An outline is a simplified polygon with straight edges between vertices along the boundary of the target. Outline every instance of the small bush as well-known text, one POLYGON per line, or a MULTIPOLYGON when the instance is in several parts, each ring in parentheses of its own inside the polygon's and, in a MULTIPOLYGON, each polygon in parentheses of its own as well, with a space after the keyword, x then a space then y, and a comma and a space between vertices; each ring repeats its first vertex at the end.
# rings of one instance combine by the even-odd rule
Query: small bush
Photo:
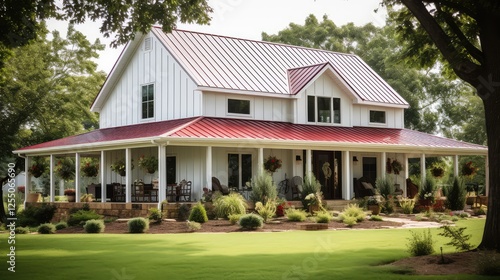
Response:
POLYGON ((243 214, 231 214, 233 215, 229 215, 228 220, 229 218, 229 222, 233 225, 237 224, 242 215, 243 214))
POLYGON ((245 214, 247 206, 246 202, 242 195, 238 193, 231 192, 229 195, 223 196, 219 196, 215 198, 213 196, 213 205, 218 217, 226 219, 230 216, 228 215, 237 214, 245 214))
POLYGON ((189 221, 200 223, 204 223, 208 221, 207 213, 206 210, 201 202, 198 202, 192 209, 189 217, 189 221))
POLYGON ((146 232, 149 228, 149 221, 143 218, 139 217, 140 218, 135 218, 130 220, 127 222, 128 228, 129 233, 142 233, 146 232))
POLYGON ((202 226, 201 223, 196 222, 192 221, 189 221, 189 219, 186 223, 187 230, 192 232, 200 230, 202 226))
POLYGON ((255 209, 259 215, 263 218, 265 224, 268 220, 269 220, 275 215, 276 211, 276 204, 274 200, 268 200, 265 204, 264 206, 260 201, 255 203, 255 209))
POLYGON ((475 263, 477 272, 480 275, 496 276, 500 275, 500 255, 494 251, 486 251, 480 253, 480 257, 477 258, 475 263))
POLYGON ((56 229, 54 225, 50 223, 44 223, 46 224, 41 224, 38 228, 37 232, 41 234, 52 234, 56 232, 56 229))
POLYGON ((306 196, 312 193, 315 194, 319 192, 321 192, 321 183, 318 181, 313 173, 311 173, 305 177, 303 183, 301 195, 301 200, 304 208, 307 208, 309 205, 309 201, 305 200, 306 196))
POLYGON ((391 177, 387 176, 382 176, 384 177, 378 177, 375 182, 376 187, 379 191, 383 198, 387 200, 389 196, 393 196, 395 189, 391 177))
POLYGON ((477 216, 482 215, 486 215, 486 211, 485 208, 481 207, 477 208, 476 207, 473 211, 474 215, 477 216))
POLYGON ((27 227, 16 227, 15 229, 15 233, 18 234, 28 234, 30 233, 30 229, 27 227))
POLYGON ((339 220, 343 222, 345 218, 351 217, 355 218, 356 222, 359 222, 363 221, 366 217, 366 213, 356 204, 349 204, 344 210, 344 211, 339 214, 339 220))
POLYGON ((415 206, 415 199, 406 198, 402 198, 399 203, 400 203, 400 205, 404 214, 412 214, 415 206))
POLYGON ((56 229, 56 230, 60 230, 68 227, 68 224, 65 222, 60 222, 55 225, 56 229))
POLYGON ((186 204, 181 204, 178 210, 178 215, 177 219, 180 221, 184 221, 188 220, 190 212, 190 207, 186 204))
POLYGON ((342 221, 343 221, 343 222, 346 226, 351 227, 356 224, 357 224, 357 220, 356 217, 348 216, 346 217, 344 217, 342 221))
POLYGON ((383 218, 381 216, 377 215, 372 215, 369 220, 372 221, 383 221, 383 218))
POLYGON ((254 176, 251 181, 252 191, 250 195, 250 200, 253 202, 259 202, 266 203, 269 201, 274 201, 277 196, 277 188, 273 181, 272 176, 267 172, 263 172, 258 175, 254 176))
POLYGON ((285 211, 285 214, 288 220, 291 221, 301 222, 306 220, 307 215, 305 211, 300 209, 299 209, 290 208, 285 211))
POLYGON ((37 203, 37 206, 30 205, 25 209, 18 214, 17 216, 20 226, 25 227, 27 226, 32 227, 36 227, 41 224, 50 222, 56 210, 56 206, 48 204, 42 203, 41 205, 37 203))
POLYGON ((149 212, 148 215, 149 220, 151 220, 157 223, 160 223, 162 220, 162 214, 160 210, 156 208, 151 208, 147 211, 149 212))
POLYGON ((103 220, 88 220, 84 225, 85 232, 88 233, 99 233, 104 232, 105 227, 104 222, 103 220))
POLYGON ((242 229, 247 230, 253 230, 264 227, 263 226, 263 218, 258 215, 254 214, 245 214, 240 217, 239 224, 242 229))
POLYGON ((461 227, 459 228, 447 226, 442 226, 443 232, 438 234, 438 235, 450 238, 452 239, 449 243, 444 244, 446 245, 451 245, 455 247, 457 251, 467 251, 471 249, 472 248, 472 244, 468 243, 468 241, 471 237, 471 235, 464 235, 464 231, 467 227, 461 227))
POLYGON ((463 210, 465 207, 466 197, 466 193, 467 195, 466 189, 463 184, 459 179, 458 177, 454 177, 453 184, 447 189, 446 193, 446 207, 453 211, 458 210, 463 210))
POLYGON ((426 231, 422 232, 422 235, 415 233, 417 232, 410 231, 412 235, 412 238, 408 238, 409 243, 407 244, 408 250, 409 253, 413 256, 420 256, 429 255, 433 253, 434 253, 434 251, 432 237, 430 230, 428 230, 426 234, 426 231))
POLYGON ((70 215, 70 217, 67 222, 69 226, 84 225, 86 221, 91 220, 97 220, 102 219, 102 216, 96 213, 95 211, 91 210, 84 210, 82 209, 70 215))
POLYGON ((325 211, 319 211, 321 212, 317 212, 316 217, 316 222, 319 223, 329 223, 332 219, 333 218, 332 216, 329 212, 325 211))

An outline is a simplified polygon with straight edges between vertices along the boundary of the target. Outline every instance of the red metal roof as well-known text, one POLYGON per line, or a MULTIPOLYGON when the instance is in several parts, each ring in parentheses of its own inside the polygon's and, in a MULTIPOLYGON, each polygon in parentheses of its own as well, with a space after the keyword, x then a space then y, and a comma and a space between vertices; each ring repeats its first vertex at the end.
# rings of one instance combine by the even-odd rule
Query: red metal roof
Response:
POLYGON ((368 149, 380 150, 386 147, 388 151, 403 148, 410 153, 412 148, 420 150, 449 151, 483 154, 487 152, 487 147, 454 140, 406 129, 396 129, 360 127, 318 126, 266 121, 219 118, 200 117, 177 120, 149 123, 129 126, 101 129, 87 133, 26 147, 16 152, 26 153, 61 148, 68 146, 90 145, 97 150, 104 144, 116 142, 117 146, 125 140, 144 139, 146 143, 150 139, 176 141, 177 145, 181 145, 183 141, 197 140, 201 142, 206 141, 211 143, 215 141, 226 142, 224 141, 244 142, 251 147, 253 140, 260 145, 296 145, 298 149, 313 148, 317 145, 327 145, 333 149, 343 149, 347 147, 362 147, 368 149))
POLYGON ((359 57, 355 55, 281 44, 248 40, 180 30, 175 30, 167 34, 158 27, 152 29, 152 31, 186 70, 189 74, 200 87, 270 93, 287 94, 293 94, 292 88, 288 83, 288 69, 313 66, 327 62, 336 70, 339 76, 360 100, 370 102, 408 106, 408 103, 359 57))
POLYGON ((314 65, 290 69, 288 71, 289 88, 290 94, 294 95, 298 93, 317 75, 330 63, 326 62, 325 63, 314 65))

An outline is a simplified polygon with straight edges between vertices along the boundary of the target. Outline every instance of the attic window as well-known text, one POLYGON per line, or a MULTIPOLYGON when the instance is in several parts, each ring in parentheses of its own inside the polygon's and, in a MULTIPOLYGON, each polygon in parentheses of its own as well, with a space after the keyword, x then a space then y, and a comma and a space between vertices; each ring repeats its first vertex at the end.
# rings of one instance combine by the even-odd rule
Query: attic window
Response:
POLYGON ((142 88, 142 119, 146 119, 153 118, 154 116, 154 84, 150 84, 146 85, 143 85, 142 88))
POLYGON ((228 113, 233 114, 239 114, 250 115, 250 100, 230 99, 228 99, 228 113))
POLYGON ((370 110, 370 123, 385 124, 386 122, 386 112, 384 111, 380 111, 370 110))
POLYGON ((150 37, 146 38, 145 37, 144 44, 144 51, 150 51, 152 48, 152 38, 150 37))

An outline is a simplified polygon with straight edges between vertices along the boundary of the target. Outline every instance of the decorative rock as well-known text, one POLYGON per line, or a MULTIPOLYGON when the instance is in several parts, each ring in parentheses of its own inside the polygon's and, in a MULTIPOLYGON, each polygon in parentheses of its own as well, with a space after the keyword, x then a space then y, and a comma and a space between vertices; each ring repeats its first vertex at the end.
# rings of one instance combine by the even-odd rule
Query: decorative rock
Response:
POLYGON ((324 230, 328 229, 328 224, 320 223, 307 223, 303 224, 299 224, 299 229, 302 230, 324 230))

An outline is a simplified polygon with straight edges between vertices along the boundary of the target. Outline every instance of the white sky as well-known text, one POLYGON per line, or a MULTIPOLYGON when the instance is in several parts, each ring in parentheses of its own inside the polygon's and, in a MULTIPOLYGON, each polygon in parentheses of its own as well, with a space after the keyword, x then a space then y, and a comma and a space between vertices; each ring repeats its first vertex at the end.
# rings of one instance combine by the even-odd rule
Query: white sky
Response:
MULTIPOLYGON (((377 14, 374 10, 379 8, 380 0, 209 0, 209 5, 214 9, 211 24, 207 26, 178 24, 176 28, 255 40, 261 40, 261 33, 275 34, 286 27, 292 22, 302 25, 309 14, 314 14, 320 21, 325 14, 339 26, 353 21, 356 25, 363 25, 369 22, 382 27, 385 23, 385 11, 382 7, 377 14)), ((89 22, 75 27, 76 29, 84 33, 92 43, 98 37, 106 46, 106 50, 101 53, 98 61, 99 69, 109 73, 122 50, 123 46, 114 49, 108 46, 112 39, 105 39, 99 32, 100 23, 89 22)), ((64 24, 60 22, 50 21, 49 29, 59 28, 62 36, 66 32, 64 24)))

